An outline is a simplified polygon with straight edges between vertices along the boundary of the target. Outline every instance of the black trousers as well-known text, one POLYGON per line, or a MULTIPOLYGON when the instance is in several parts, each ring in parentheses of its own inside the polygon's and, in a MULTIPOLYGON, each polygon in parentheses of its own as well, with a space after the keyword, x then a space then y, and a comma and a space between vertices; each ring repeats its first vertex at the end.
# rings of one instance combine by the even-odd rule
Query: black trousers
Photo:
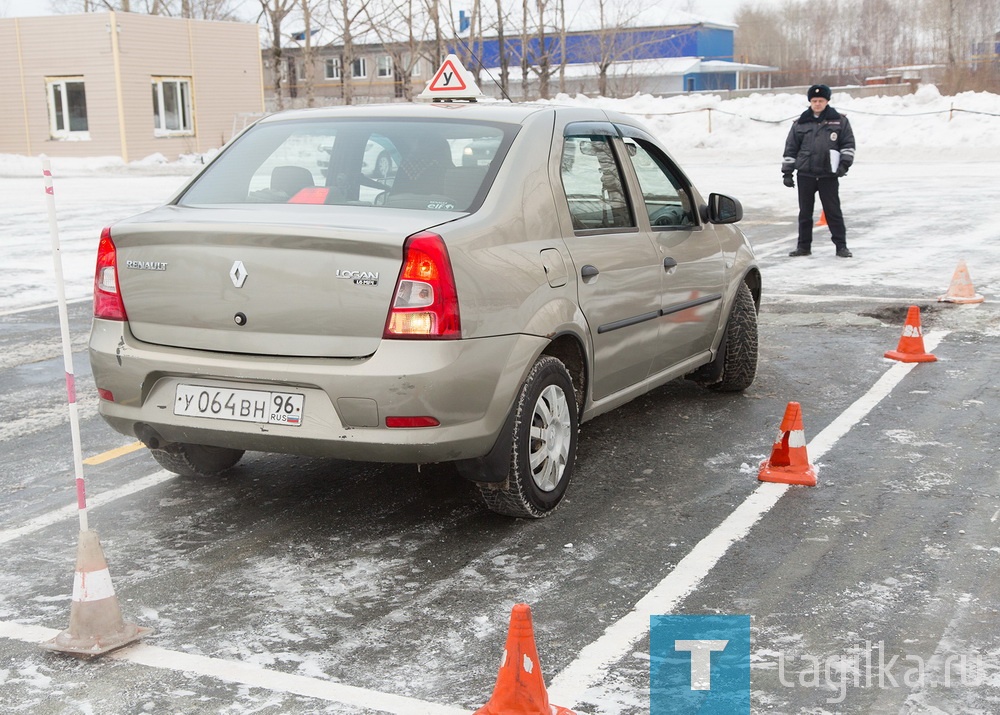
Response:
POLYGON ((798 223, 799 221, 797 249, 810 251, 813 236, 815 196, 818 191, 827 223, 831 233, 831 239, 837 248, 846 248, 846 229, 839 197, 839 180, 837 176, 815 177, 798 173, 797 182, 799 209, 798 223))

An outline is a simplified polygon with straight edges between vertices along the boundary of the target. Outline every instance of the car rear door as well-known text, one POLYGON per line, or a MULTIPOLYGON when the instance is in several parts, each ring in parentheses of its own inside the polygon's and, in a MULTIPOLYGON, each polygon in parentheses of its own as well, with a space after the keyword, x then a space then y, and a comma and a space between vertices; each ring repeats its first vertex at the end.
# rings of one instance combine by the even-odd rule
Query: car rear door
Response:
POLYGON ((644 380, 648 375, 656 350, 660 301, 662 264, 648 233, 640 229, 623 181, 621 166, 612 146, 617 131, 609 122, 575 122, 566 125, 561 137, 562 148, 560 173, 573 233, 566 241, 574 265, 580 307, 588 323, 593 349, 591 372, 592 397, 598 400, 644 380))

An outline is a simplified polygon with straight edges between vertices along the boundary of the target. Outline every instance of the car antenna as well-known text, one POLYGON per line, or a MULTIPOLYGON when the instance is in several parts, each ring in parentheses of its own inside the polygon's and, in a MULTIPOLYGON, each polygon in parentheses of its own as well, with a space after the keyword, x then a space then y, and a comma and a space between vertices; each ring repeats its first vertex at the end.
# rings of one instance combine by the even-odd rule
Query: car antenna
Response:
POLYGON ((483 63, 480 58, 463 38, 457 38, 464 46, 470 56, 489 77, 494 83, 500 92, 507 101, 513 103, 513 101, 500 83, 483 63))

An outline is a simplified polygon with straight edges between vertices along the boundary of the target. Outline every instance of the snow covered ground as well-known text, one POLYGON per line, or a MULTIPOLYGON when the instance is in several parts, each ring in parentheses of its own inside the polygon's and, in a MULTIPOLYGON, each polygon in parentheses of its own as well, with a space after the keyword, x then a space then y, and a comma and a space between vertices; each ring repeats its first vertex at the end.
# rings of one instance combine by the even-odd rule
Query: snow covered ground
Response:
MULTIPOLYGON (((765 94, 725 101, 712 94, 663 99, 641 96, 620 100, 559 97, 557 103, 595 104, 636 115, 663 139, 702 192, 718 191, 739 197, 745 207, 744 231, 755 241, 763 265, 766 295, 815 293, 820 286, 849 293, 931 299, 946 291, 958 259, 965 258, 977 291, 991 298, 1000 292, 1000 96, 983 92, 942 97, 932 85, 907 96, 852 98, 849 93, 835 92, 832 104, 850 117, 858 143, 857 161, 840 187, 854 259, 834 261, 826 230, 816 230, 813 258, 791 261, 783 255, 794 245, 796 194, 781 184, 779 168, 784 140, 791 121, 808 105, 803 95, 765 94), (785 226, 788 241, 757 243, 764 224, 772 235, 776 227, 785 226)), ((155 155, 125 166, 119 158, 51 159, 68 298, 83 300, 90 295, 95 250, 102 227, 164 201, 201 165, 201 157, 170 163, 155 155)), ((54 301, 48 220, 39 157, 0 155, 0 250, 7 276, 0 288, 0 313, 54 301)))

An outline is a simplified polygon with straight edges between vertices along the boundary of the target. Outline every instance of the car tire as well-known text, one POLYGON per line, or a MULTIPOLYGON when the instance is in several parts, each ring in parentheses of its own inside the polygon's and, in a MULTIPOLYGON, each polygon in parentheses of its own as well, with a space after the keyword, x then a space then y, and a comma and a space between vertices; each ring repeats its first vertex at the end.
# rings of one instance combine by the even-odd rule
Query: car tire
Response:
POLYGON ((382 151, 376 159, 373 172, 373 178, 384 179, 389 175, 392 167, 392 162, 390 154, 386 151, 382 151))
POLYGON ((713 390, 723 392, 738 392, 746 389, 754 382, 758 359, 758 331, 756 306, 750 288, 744 283, 740 283, 726 328, 725 354, 723 360, 722 380, 706 386, 713 390))
POLYGON ((561 361, 551 356, 542 356, 534 364, 521 388, 515 401, 509 469, 506 480, 496 483, 479 483, 479 488, 488 508, 496 513, 523 518, 541 518, 547 516, 562 500, 571 478, 575 457, 579 423, 574 387, 568 371, 561 361))
POLYGON ((244 450, 183 443, 169 443, 160 448, 150 450, 153 457, 163 468, 179 475, 189 477, 210 477, 215 476, 233 467, 243 456, 244 450))

